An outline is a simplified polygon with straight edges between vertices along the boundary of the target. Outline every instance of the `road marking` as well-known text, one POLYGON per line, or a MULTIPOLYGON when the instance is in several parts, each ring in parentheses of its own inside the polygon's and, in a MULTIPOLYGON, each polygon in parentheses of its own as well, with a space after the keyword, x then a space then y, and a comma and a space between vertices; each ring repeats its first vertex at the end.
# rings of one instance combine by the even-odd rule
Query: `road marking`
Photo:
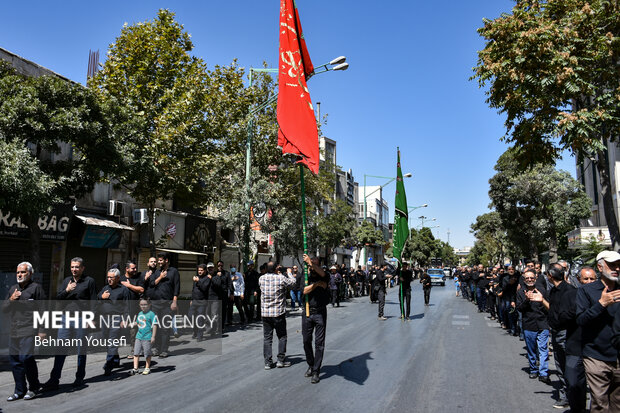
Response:
POLYGON ((467 326, 471 325, 469 321, 463 321, 453 320, 452 323, 452 325, 456 325, 467 326))
POLYGON ((453 318, 458 319, 468 319, 471 318, 467 315, 453 315, 453 318))

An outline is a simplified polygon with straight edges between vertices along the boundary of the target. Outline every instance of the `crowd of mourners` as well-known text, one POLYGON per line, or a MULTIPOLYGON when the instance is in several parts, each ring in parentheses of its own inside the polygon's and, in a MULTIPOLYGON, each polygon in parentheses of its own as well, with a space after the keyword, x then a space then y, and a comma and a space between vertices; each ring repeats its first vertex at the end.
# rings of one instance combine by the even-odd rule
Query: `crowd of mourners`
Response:
POLYGON ((620 412, 620 366, 619 362, 620 342, 620 287, 619 283, 620 267, 620 253, 613 251, 603 251, 596 258, 596 269, 587 266, 571 269, 566 260, 551 264, 543 271, 540 263, 529 260, 521 267, 510 265, 485 268, 481 265, 470 267, 458 267, 455 272, 457 295, 472 302, 480 313, 488 313, 490 320, 496 320, 506 332, 525 342, 529 367, 529 378, 538 380, 547 385, 551 385, 549 356, 552 352, 559 386, 555 408, 570 408, 571 412, 585 412, 588 393, 590 397, 590 412, 620 412))
POLYGON ((106 355, 102 375, 109 376, 121 366, 119 337, 129 337, 130 354, 123 356, 133 360, 133 368, 128 371, 129 375, 151 374, 151 357, 165 358, 169 356, 170 337, 190 332, 176 325, 177 316, 181 313, 192 320, 203 319, 203 323, 194 323, 191 327, 192 338, 199 342, 218 337, 234 324, 240 325, 260 321, 264 331, 265 369, 290 366, 285 359, 286 337, 285 311, 301 311, 308 295, 308 309, 302 313, 302 327, 304 335, 304 348, 309 366, 306 376, 318 383, 325 337, 326 306, 339 307, 342 300, 369 295, 371 302, 379 302, 379 319, 385 319, 382 314, 386 288, 395 284, 387 266, 353 267, 342 265, 318 266, 318 260, 303 256, 310 270, 307 287, 304 272, 296 265, 287 268, 272 262, 262 264, 257 270, 251 260, 244 275, 232 264, 226 269, 222 261, 198 265, 194 276, 189 307, 180 305, 180 273, 170 263, 169 255, 163 252, 148 260, 147 268, 139 273, 135 262, 129 261, 123 266, 115 263, 107 270, 105 287, 98 289, 94 279, 86 274, 87 265, 81 257, 70 260, 70 275, 62 280, 53 299, 62 303, 65 310, 94 311, 112 317, 135 316, 133 323, 114 324, 88 329, 77 323, 67 322, 48 337, 49 329, 34 328, 32 310, 33 304, 48 301, 43 287, 32 279, 33 269, 31 263, 23 262, 16 267, 16 284, 10 287, 2 308, 10 323, 8 354, 15 383, 14 392, 6 400, 32 399, 44 391, 57 391, 60 387, 61 376, 67 355, 77 354, 77 371, 71 388, 78 389, 84 386, 87 355, 92 348, 83 344, 97 334, 108 343, 104 348, 106 355), (41 384, 35 356, 35 343, 46 339, 50 342, 64 340, 71 342, 71 351, 54 349, 54 364, 47 381, 41 384), (274 330, 277 334, 279 348, 276 362, 272 360, 271 349, 274 330), (205 316, 217 314, 215 323, 204 322, 205 316), (144 369, 139 369, 141 355, 145 358, 144 369), (314 333, 316 337, 315 348, 310 344, 314 333))
MULTIPOLYGON (((525 341, 530 377, 550 386, 549 354, 552 350, 559 387, 557 408, 570 407, 571 412, 585 412, 588 393, 591 412, 620 412, 620 369, 618 358, 620 347, 620 288, 619 284, 620 254, 614 251, 604 251, 597 256, 596 269, 585 266, 571 272, 567 261, 551 264, 543 271, 539 262, 527 261, 524 266, 458 267, 454 272, 458 295, 475 304, 478 311, 497 321, 506 332, 525 341)), ((256 270, 252 261, 243 275, 232 265, 226 270, 222 261, 198 265, 194 276, 188 315, 194 317, 210 313, 212 304, 217 303, 218 322, 215 326, 193 326, 192 337, 199 342, 217 336, 234 323, 243 324, 260 320, 263 328, 265 370, 291 366, 286 359, 286 310, 301 311, 303 343, 308 367, 305 376, 318 383, 324 348, 328 304, 339 308, 341 300, 369 295, 371 302, 379 302, 379 319, 383 320, 386 289, 401 281, 404 293, 400 294, 402 319, 409 319, 411 281, 419 277, 425 291, 425 305, 430 293, 430 278, 418 268, 390 269, 388 265, 354 268, 343 265, 319 266, 317 258, 303 257, 309 269, 308 283, 297 264, 287 268, 268 261, 256 270), (277 362, 271 357, 274 330, 278 338, 277 362), (237 309, 236 321, 233 306, 237 309)), ((106 285, 98 292, 93 278, 84 274, 86 265, 79 256, 71 260, 71 274, 60 283, 55 299, 67 303, 66 309, 83 310, 95 305, 106 314, 137 314, 139 322, 129 325, 101 328, 101 337, 112 340, 129 331, 133 367, 128 374, 150 374, 151 357, 167 358, 171 335, 182 333, 174 324, 163 325, 155 321, 179 313, 180 276, 178 270, 171 266, 167 253, 149 259, 147 269, 139 274, 135 262, 129 261, 123 266, 115 265, 107 271, 106 285), (146 367, 139 371, 139 358, 145 356, 146 367)), ((66 354, 57 354, 48 380, 41 385, 34 355, 35 337, 45 336, 44 331, 34 329, 32 315, 23 310, 31 303, 47 300, 42 286, 32 280, 33 267, 25 261, 16 267, 16 284, 10 288, 1 310, 10 316, 9 357, 15 383, 14 393, 6 400, 32 399, 43 391, 58 390, 66 354)), ((120 364, 119 345, 108 344, 103 375, 110 375, 120 364)), ((78 388, 84 385, 87 351, 78 345, 76 375, 72 387, 78 388)), ((66 325, 57 331, 57 339, 84 338, 89 332, 77 325, 66 325)))

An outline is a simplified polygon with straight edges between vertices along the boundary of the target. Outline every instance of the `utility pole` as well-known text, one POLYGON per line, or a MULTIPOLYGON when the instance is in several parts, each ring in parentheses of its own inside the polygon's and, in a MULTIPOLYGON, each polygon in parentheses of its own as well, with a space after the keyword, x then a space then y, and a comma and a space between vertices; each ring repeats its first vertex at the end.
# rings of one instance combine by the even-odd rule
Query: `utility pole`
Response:
POLYGON ((447 232, 447 243, 450 244, 450 230, 448 227, 447 232))

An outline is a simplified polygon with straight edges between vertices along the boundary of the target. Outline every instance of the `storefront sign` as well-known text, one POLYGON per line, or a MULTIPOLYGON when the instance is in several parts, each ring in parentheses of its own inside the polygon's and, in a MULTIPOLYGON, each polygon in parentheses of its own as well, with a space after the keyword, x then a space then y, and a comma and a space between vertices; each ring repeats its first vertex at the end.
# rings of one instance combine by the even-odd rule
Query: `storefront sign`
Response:
MULTIPOLYGON (((51 213, 39 217, 38 221, 38 225, 41 231, 41 239, 46 240, 65 241, 72 213, 70 206, 62 205, 52 210, 51 213)), ((30 238, 30 232, 27 225, 21 219, 11 212, 0 210, 0 236, 4 237, 21 238, 30 238)))

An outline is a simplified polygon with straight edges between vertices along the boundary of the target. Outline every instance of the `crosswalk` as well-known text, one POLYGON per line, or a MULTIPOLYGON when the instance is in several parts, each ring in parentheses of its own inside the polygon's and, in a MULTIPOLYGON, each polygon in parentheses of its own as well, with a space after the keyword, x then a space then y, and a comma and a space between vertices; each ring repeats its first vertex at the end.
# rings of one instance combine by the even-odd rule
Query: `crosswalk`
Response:
POLYGON ((468 326, 470 325, 469 316, 467 315, 461 315, 455 314, 454 313, 452 322, 451 322, 453 326, 468 326))

